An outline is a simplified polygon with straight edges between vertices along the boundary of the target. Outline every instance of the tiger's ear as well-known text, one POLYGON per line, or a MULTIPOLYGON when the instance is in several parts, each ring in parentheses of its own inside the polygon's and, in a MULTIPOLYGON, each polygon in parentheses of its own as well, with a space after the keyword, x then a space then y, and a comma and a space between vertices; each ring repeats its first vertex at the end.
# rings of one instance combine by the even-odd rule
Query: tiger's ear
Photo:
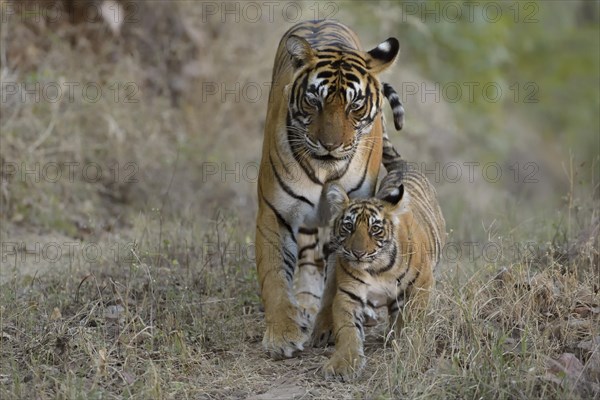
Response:
POLYGON ((404 212, 407 208, 409 197, 407 193, 405 193, 404 186, 405 185, 401 184, 399 186, 383 196, 381 200, 385 201, 395 207, 400 207, 400 212, 404 212))
POLYGON ((296 69, 312 61, 315 57, 315 53, 308 42, 305 39, 295 35, 290 35, 286 41, 286 48, 288 52, 292 58, 293 65, 296 69))
POLYGON ((336 183, 329 183, 324 186, 323 191, 325 195, 329 210, 329 217, 334 216, 337 214, 347 206, 349 202, 349 199, 343 187, 336 183))
POLYGON ((396 38, 391 37, 386 40, 373 49, 368 52, 366 60, 367 66, 371 73, 378 74, 390 67, 394 62, 399 52, 400 47, 399 42, 396 38))

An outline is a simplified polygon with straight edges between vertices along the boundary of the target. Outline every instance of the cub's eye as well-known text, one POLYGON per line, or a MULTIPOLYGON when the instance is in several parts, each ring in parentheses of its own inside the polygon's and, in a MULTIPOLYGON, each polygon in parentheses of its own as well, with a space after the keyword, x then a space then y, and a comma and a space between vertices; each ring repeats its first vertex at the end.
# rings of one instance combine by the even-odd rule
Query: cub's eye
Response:
POLYGON ((353 226, 352 222, 348 221, 347 221, 342 224, 342 229, 347 232, 350 232, 352 230, 353 226))
POLYGON ((315 97, 311 96, 307 96, 306 99, 307 103, 312 106, 315 107, 319 107, 320 103, 319 99, 315 97))

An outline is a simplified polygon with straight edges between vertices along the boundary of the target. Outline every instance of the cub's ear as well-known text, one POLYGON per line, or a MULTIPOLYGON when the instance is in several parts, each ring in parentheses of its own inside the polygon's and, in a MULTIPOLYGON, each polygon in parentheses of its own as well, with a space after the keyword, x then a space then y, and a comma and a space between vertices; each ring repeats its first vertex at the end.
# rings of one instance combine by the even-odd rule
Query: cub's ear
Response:
POLYGON ((290 35, 286 41, 286 48, 288 52, 292 58, 293 65, 296 69, 301 67, 307 64, 312 61, 315 57, 315 53, 308 42, 305 39, 295 35, 290 35))
POLYGON ((384 71, 393 64, 400 50, 399 41, 395 38, 392 37, 383 42, 367 53, 367 66, 370 71, 375 74, 378 74, 384 71))
POLYGON ((349 199, 343 187, 337 183, 329 183, 324 186, 323 190, 326 200, 329 209, 327 214, 331 217, 337 214, 346 207, 349 203, 349 199))
POLYGON ((408 193, 405 193, 404 186, 405 185, 401 184, 399 186, 388 193, 387 193, 380 199, 390 204, 396 208, 402 213, 408 209, 408 205, 409 199, 408 193))

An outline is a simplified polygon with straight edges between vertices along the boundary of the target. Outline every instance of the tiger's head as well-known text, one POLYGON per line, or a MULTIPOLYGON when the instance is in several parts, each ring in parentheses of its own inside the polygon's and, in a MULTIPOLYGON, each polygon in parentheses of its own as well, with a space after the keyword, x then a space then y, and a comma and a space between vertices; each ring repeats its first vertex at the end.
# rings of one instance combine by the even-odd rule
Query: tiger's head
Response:
POLYGON ((335 252, 351 266, 359 268, 367 268, 373 270, 380 270, 396 260, 399 251, 398 247, 397 226, 403 213, 408 210, 409 198, 402 184, 381 198, 358 199, 350 200, 342 187, 336 183, 328 183, 324 189, 327 200, 331 209, 332 219, 331 228, 330 251, 335 252))
POLYGON ((377 76, 392 65, 399 52, 399 41, 391 37, 367 53, 343 47, 325 46, 318 49, 312 48, 308 41, 298 36, 292 35, 287 39, 286 47, 292 59, 295 73, 289 92, 289 110, 287 124, 289 134, 293 136, 290 143, 316 160, 333 161, 349 158, 358 147, 361 138, 369 133, 382 106, 381 84, 377 76))

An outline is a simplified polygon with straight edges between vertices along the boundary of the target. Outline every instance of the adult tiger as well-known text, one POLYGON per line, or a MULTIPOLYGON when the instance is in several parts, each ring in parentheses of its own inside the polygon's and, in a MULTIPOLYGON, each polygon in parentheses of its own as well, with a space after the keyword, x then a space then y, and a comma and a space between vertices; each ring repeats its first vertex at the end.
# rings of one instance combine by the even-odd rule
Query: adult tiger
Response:
POLYGON ((381 109, 384 96, 394 105, 395 125, 401 126, 402 108, 391 86, 383 88, 377 76, 392 65, 399 51, 399 41, 391 37, 367 53, 362 51, 357 36, 346 26, 331 20, 301 22, 287 31, 280 41, 274 64, 258 183, 259 206, 256 231, 256 255, 259 285, 265 310, 266 326, 263 342, 265 349, 275 357, 291 357, 295 351, 302 350, 309 333, 309 321, 292 294, 292 281, 297 260, 299 235, 313 235, 315 227, 327 225, 328 221, 323 215, 328 212, 322 192, 324 184, 335 181, 352 197, 368 197, 373 194, 382 157, 393 158, 398 156, 384 136, 383 116, 381 109))

